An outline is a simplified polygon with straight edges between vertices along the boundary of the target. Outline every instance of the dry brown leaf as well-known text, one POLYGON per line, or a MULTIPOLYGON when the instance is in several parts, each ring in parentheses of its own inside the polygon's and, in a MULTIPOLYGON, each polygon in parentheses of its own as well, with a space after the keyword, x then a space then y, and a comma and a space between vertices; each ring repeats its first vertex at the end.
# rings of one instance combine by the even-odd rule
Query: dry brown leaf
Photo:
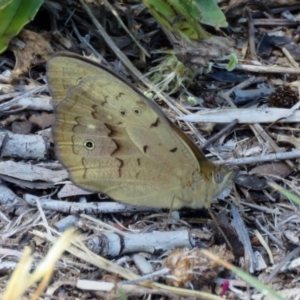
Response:
POLYGON ((29 119, 30 121, 38 126, 42 129, 44 129, 53 125, 54 125, 55 121, 55 117, 54 114, 50 113, 42 112, 41 114, 37 115, 32 115, 29 119))
POLYGON ((9 49, 14 52, 16 59, 16 64, 14 69, 11 75, 11 79, 18 78, 22 74, 28 72, 32 64, 38 64, 46 61, 50 56, 54 52, 48 41, 40 34, 27 30, 23 29, 17 38, 22 40, 25 45, 23 48, 16 46, 16 43, 11 43, 9 49))
MULTIPOLYGON (((176 249, 169 252, 169 255, 163 262, 164 267, 170 268, 170 278, 167 279, 168 284, 179 287, 189 287, 190 285, 200 281, 205 284, 206 284, 218 276, 218 275, 223 269, 220 265, 215 262, 211 260, 202 253, 200 249, 196 248, 191 250, 186 248, 182 249, 176 249)), ((231 251, 227 250, 225 245, 221 246, 212 246, 209 250, 220 258, 226 261, 231 262, 233 261, 234 257, 231 251)))
POLYGON ((255 174, 262 175, 260 174, 267 175, 272 175, 279 176, 283 178, 288 177, 286 176, 290 175, 293 170, 287 164, 283 162, 276 162, 272 163, 268 163, 260 165, 259 165, 251 170, 249 173, 250 175, 255 174))

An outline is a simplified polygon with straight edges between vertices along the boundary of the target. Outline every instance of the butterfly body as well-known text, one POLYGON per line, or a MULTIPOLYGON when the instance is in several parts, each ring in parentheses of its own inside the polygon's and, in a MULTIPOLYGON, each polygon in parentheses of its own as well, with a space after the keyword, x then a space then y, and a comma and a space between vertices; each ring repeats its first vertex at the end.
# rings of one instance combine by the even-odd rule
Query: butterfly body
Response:
POLYGON ((196 147, 180 129, 170 122, 156 104, 145 97, 133 87, 104 67, 78 56, 63 53, 55 56, 47 63, 47 77, 56 112, 56 123, 54 127, 54 135, 56 142, 56 150, 61 161, 67 168, 73 181, 84 189, 104 193, 116 200, 134 205, 179 208, 185 206, 196 208, 204 206, 209 207, 212 200, 220 193, 230 180, 230 173, 224 166, 216 166, 205 158, 204 154, 196 147))

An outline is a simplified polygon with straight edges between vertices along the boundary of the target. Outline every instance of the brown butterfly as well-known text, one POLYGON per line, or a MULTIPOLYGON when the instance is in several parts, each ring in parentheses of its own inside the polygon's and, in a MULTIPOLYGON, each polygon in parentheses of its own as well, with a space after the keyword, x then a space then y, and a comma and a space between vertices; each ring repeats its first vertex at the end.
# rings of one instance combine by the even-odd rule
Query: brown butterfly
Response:
POLYGON ((134 205, 169 208, 177 209, 184 206, 195 208, 210 207, 210 204, 231 181, 232 173, 224 166, 218 166, 209 161, 198 147, 175 125, 166 117, 157 105, 120 77, 101 65, 89 60, 70 53, 59 53, 49 60, 47 64, 47 79, 50 91, 54 101, 57 120, 54 129, 54 134, 58 157, 68 170, 72 181, 82 188, 92 191, 104 193, 118 201, 134 205))

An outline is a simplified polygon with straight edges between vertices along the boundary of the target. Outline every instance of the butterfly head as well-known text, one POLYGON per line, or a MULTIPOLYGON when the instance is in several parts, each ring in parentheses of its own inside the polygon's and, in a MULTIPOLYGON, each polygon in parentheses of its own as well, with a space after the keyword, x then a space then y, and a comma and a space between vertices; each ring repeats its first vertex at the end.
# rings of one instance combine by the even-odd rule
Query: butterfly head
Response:
POLYGON ((220 166, 215 165, 213 170, 211 174, 211 180, 213 188, 211 192, 211 194, 212 200, 216 198, 221 194, 224 189, 232 184, 233 171, 222 165, 220 166))
POLYGON ((201 175, 204 181, 203 184, 205 187, 205 192, 203 193, 204 201, 204 207, 210 207, 211 202, 215 199, 221 194, 224 189, 232 184, 233 171, 228 169, 225 165, 216 165, 208 160, 201 164, 201 175))

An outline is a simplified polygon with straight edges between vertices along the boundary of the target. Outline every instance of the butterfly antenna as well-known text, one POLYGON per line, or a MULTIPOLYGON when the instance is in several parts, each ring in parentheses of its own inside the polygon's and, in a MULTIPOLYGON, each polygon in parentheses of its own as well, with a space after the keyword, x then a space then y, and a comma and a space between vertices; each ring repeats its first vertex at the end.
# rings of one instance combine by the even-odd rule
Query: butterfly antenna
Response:
POLYGON ((211 210, 212 209, 208 208, 208 211, 211 217, 219 231, 225 240, 225 241, 231 250, 232 252, 233 250, 233 248, 227 237, 224 232, 219 225, 217 220, 215 216, 211 210))

